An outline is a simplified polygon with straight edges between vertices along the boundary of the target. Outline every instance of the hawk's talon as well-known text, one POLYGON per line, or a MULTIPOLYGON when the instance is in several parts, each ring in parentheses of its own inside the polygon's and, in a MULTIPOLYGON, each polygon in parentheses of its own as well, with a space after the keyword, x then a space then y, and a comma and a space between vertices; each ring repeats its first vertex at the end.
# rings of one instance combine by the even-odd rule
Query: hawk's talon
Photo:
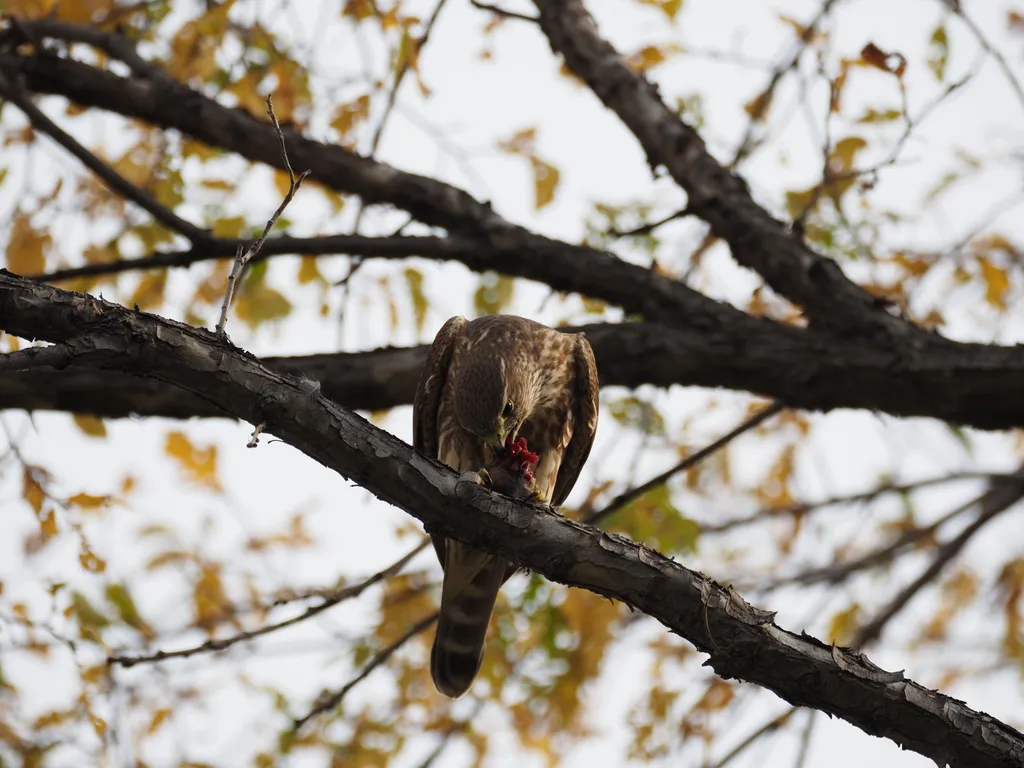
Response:
POLYGON ((459 474, 458 483, 467 483, 480 486, 490 487, 492 483, 489 473, 484 469, 477 471, 465 471, 459 474))

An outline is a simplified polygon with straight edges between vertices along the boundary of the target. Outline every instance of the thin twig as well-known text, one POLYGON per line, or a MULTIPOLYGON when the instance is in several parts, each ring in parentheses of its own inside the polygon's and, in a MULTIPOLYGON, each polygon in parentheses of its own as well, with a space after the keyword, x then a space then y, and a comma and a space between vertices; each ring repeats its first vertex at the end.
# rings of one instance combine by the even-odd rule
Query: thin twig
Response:
POLYGON ((1003 54, 990 43, 985 35, 973 20, 967 16, 959 2, 953 3, 944 3, 965 25, 974 36, 984 51, 993 57, 1009 83, 1019 103, 1024 107, 1024 89, 1003 54))
POLYGON ((219 336, 224 337, 228 310, 232 301, 236 283, 242 271, 252 258, 260 251, 280 216, 290 203, 303 181, 310 173, 309 168, 296 176, 290 162, 287 151, 287 143, 273 109, 272 98, 269 94, 266 99, 268 115, 280 141, 282 158, 289 177, 289 189, 284 198, 266 225, 260 237, 243 253, 241 245, 239 245, 232 268, 227 281, 227 286, 216 331, 219 336))
POLYGON ((816 502, 800 502, 778 507, 761 508, 750 514, 717 523, 712 523, 701 526, 701 535, 707 535, 725 533, 736 528, 783 516, 797 516, 830 507, 858 503, 870 502, 885 494, 902 494, 937 485, 964 480, 988 480, 1012 477, 1008 474, 979 472, 958 472, 906 483, 885 483, 871 490, 854 494, 835 496, 816 502))
POLYGON ((747 749, 766 735, 770 734, 782 727, 798 709, 794 707, 767 722, 751 734, 716 763, 712 768, 724 768, 747 749))
POLYGON ((732 160, 727 167, 734 170, 753 152, 757 145, 753 135, 757 125, 761 122, 769 107, 778 86, 786 74, 797 67, 803 54, 807 49, 818 29, 837 0, 825 0, 815 17, 806 25, 791 55, 774 69, 765 88, 752 100, 750 104, 761 104, 761 109, 753 114, 748 122, 743 136, 732 160))
POLYGON ((439 615, 438 611, 423 618, 413 625, 401 636, 379 652, 369 661, 357 675, 338 691, 324 698, 319 699, 308 713, 302 717, 294 720, 292 731, 298 731, 313 718, 338 706, 346 694, 411 639, 431 626, 437 619, 439 615))
POLYGON ((817 711, 813 709, 807 709, 808 716, 807 721, 801 737, 800 749, 795 763, 793 768, 805 768, 810 749, 810 745, 814 727, 817 719, 817 711))
POLYGON ((913 597, 936 578, 978 532, 999 515, 1012 507, 1024 497, 1024 485, 1020 482, 1024 477, 1024 466, 1014 474, 1018 482, 1014 483, 1004 482, 994 483, 979 502, 981 509, 978 518, 952 539, 940 546, 929 565, 917 578, 898 593, 869 621, 859 628, 852 642, 854 647, 861 647, 878 638, 889 621, 905 607, 913 597))
POLYGON ((113 191, 136 204, 169 229, 183 236, 195 245, 202 245, 212 238, 208 232, 183 219, 145 190, 134 185, 63 130, 40 110, 28 97, 23 90, 0 75, 0 94, 23 112, 35 129, 48 136, 65 149, 96 175, 113 191))
POLYGON ((209 640, 198 646, 174 651, 160 651, 146 656, 111 656, 107 658, 107 665, 117 665, 127 668, 146 663, 153 663, 175 658, 186 658, 203 653, 223 651, 239 643, 260 637, 307 620, 344 601, 358 597, 368 588, 399 573, 430 541, 426 539, 415 548, 391 565, 357 584, 340 588, 325 596, 323 602, 308 608, 302 613, 288 619, 253 630, 242 632, 227 638, 209 640))
POLYGON ((262 422, 257 424, 253 431, 247 444, 247 448, 253 448, 257 446, 259 442, 259 438, 266 426, 266 422, 262 422))
POLYGON ((477 9, 488 11, 498 16, 505 18, 529 22, 535 24, 539 21, 537 17, 506 10, 500 7, 475 0, 470 0, 470 4, 477 9))
POLYGON ((687 457, 673 467, 641 484, 629 489, 618 496, 602 509, 584 517, 584 521, 592 525, 596 525, 605 518, 619 511, 631 502, 664 483, 675 475, 688 469, 722 448, 734 439, 785 409, 785 404, 780 401, 775 401, 768 406, 704 448, 687 457))

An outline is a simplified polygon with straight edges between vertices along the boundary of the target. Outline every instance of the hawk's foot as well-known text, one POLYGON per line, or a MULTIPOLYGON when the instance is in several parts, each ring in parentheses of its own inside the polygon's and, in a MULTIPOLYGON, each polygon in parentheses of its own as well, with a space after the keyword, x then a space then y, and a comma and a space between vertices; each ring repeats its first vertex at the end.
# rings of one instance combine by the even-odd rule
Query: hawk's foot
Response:
POLYGON ((465 471, 460 474, 459 478, 459 482, 464 482, 487 487, 492 487, 492 481, 490 475, 486 469, 481 469, 478 471, 465 471))

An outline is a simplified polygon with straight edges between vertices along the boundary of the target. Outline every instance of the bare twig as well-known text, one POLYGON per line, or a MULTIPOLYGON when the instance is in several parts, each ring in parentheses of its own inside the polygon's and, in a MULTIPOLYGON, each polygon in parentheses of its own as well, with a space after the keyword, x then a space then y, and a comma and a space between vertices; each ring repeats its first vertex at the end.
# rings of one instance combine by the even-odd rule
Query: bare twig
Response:
POLYGON ((20 109, 38 131, 48 136, 65 149, 103 181, 110 189, 136 204, 169 229, 185 237, 195 245, 202 245, 212 238, 209 233, 176 215, 171 209, 161 203, 147 191, 134 185, 122 176, 112 167, 101 160, 55 123, 33 103, 21 88, 4 77, 0 75, 0 94, 20 109))
POLYGON ((336 692, 318 700, 307 714, 293 721, 293 731, 298 731, 313 718, 338 706, 347 693, 411 639, 431 626, 438 618, 440 612, 435 612, 426 616, 413 625, 401 636, 377 653, 352 680, 336 692))
POLYGON ((755 138, 756 126, 761 122, 769 107, 777 88, 786 74, 798 66, 801 58, 811 43, 819 27, 838 0, 825 0, 815 17, 805 26, 790 56, 774 68, 765 87, 750 103, 759 107, 753 110, 740 143, 728 167, 735 170, 756 148, 758 143, 755 138))
POLYGON ((175 658, 186 658, 203 653, 223 651, 239 643, 260 637, 307 620, 346 600, 356 598, 370 587, 399 573, 429 543, 429 539, 425 539, 418 546, 391 565, 357 584, 340 588, 324 596, 323 602, 308 608, 302 613, 288 619, 253 630, 242 632, 228 638, 209 640, 198 646, 174 651, 160 651, 146 656, 111 656, 107 658, 107 664, 128 668, 141 664, 159 662, 175 658))
POLYGON ((1024 466, 1013 474, 1017 482, 1002 481, 993 483, 979 501, 981 509, 977 518, 959 534, 939 547, 927 568, 912 582, 897 593, 873 618, 858 629, 852 643, 856 647, 860 647, 878 638, 889 621, 905 607, 916 594, 933 581, 963 549, 975 535, 1000 514, 1011 508, 1024 497, 1024 466))
POLYGON ((537 17, 506 10, 497 6, 475 0, 470 0, 470 4, 477 9, 488 11, 500 17, 535 23, 539 22, 537 17))
POLYGON ((983 50, 991 56, 1003 73, 1020 104, 1024 107, 1024 88, 1001 52, 991 44, 982 31, 972 19, 966 15, 960 2, 946 2, 942 4, 950 8, 953 12, 964 24, 975 38, 983 50))
POLYGON ((584 516, 584 521, 595 526, 605 518, 619 511, 633 501, 654 488, 658 487, 677 474, 690 468, 717 451, 739 436, 784 410, 786 406, 780 401, 775 401, 725 435, 686 458, 671 468, 647 481, 624 492, 615 498, 602 509, 584 516))
POLYGON ((219 336, 224 337, 228 311, 233 297, 236 283, 246 265, 260 251, 280 216, 290 203, 303 181, 310 173, 308 169, 296 176, 288 158, 286 141, 273 109, 272 98, 269 94, 266 99, 268 115, 280 141, 282 159, 289 176, 290 187, 281 203, 267 223, 260 237, 243 253, 241 244, 239 245, 232 268, 227 281, 227 286, 216 331, 219 336))
POLYGON ((257 424, 252 433, 250 439, 247 444, 247 448, 253 448, 257 446, 259 442, 259 438, 266 426, 266 422, 262 422, 257 424))
POLYGON ((746 750, 765 736, 776 731, 784 725, 798 709, 794 707, 767 722, 751 734, 716 763, 712 768, 724 768, 746 750))
POLYGON ((806 724, 801 737, 800 749, 795 763, 793 768, 805 768, 810 747, 811 739, 818 714, 816 710, 811 709, 807 710, 808 715, 806 724))
POLYGON ((825 508, 856 503, 870 502, 885 494, 904 494, 912 491, 937 485, 964 480, 970 480, 1007 478, 1011 476, 999 473, 971 472, 958 472, 905 483, 884 483, 870 490, 854 494, 835 496, 816 502, 800 502, 778 507, 761 508, 752 513, 718 523, 713 523, 701 526, 702 535, 718 534, 727 532, 737 528, 775 518, 786 516, 797 516, 825 508))

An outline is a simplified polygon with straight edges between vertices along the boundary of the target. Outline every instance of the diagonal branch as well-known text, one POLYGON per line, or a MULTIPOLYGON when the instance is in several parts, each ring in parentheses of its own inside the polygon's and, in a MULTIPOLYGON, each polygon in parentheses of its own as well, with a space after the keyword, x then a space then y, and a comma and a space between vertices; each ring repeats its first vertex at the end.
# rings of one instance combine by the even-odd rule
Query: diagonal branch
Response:
POLYGON ((0 74, 0 96, 17 106, 25 115, 36 130, 48 136, 65 149, 96 175, 114 192, 135 203, 169 229, 185 237, 195 245, 201 245, 211 238, 208 232, 179 217, 169 208, 161 203, 146 190, 136 186, 122 176, 112 167, 104 162, 56 124, 35 105, 17 83, 0 74))
POLYGON ((939 762, 975 768, 1002 768, 1024 762, 1024 734, 943 694, 928 690, 898 673, 882 671, 861 654, 777 627, 772 614, 749 605, 735 592, 633 541, 460 481, 457 473, 414 452, 410 446, 309 389, 296 379, 272 371, 254 357, 227 344, 207 331, 0 272, 0 326, 18 335, 68 343, 74 364, 144 374, 203 395, 237 418, 268 425, 266 430, 423 522, 427 531, 448 537, 537 572, 554 581, 616 599, 656 619, 709 655, 707 663, 723 678, 745 680, 769 689, 794 705, 810 707, 844 719, 868 733, 884 737, 939 762), (66 339, 72 325, 78 333, 66 339))
POLYGON ((356 584, 339 588, 324 596, 322 602, 309 607, 301 613, 284 620, 263 626, 253 630, 243 631, 229 637, 208 640, 200 645, 173 651, 158 651, 150 654, 138 656, 111 655, 107 657, 107 664, 129 668, 140 664, 160 662, 170 659, 185 658, 204 653, 223 651, 239 643, 251 640, 272 633, 307 620, 344 601, 358 597, 370 587, 399 573, 407 564, 427 546, 430 539, 426 539, 392 565, 356 584))
MULTIPOLYGON (((471 239, 489 253, 526 261, 553 289, 596 296, 652 320, 679 327, 745 317, 738 309, 710 299, 680 282, 640 266, 626 263, 612 254, 547 238, 504 220, 486 203, 480 202, 461 189, 428 177, 407 173, 339 147, 304 138, 290 126, 284 128, 288 155, 295 166, 314 169, 311 179, 339 192, 358 195, 367 204, 389 204, 404 209, 422 222, 471 239)), ((64 96, 80 106, 99 108, 168 129, 177 130, 203 142, 276 168, 284 169, 277 135, 269 122, 258 120, 241 110, 230 109, 193 90, 167 79, 155 80, 124 77, 45 52, 25 52, 0 48, 0 72, 9 78, 21 77, 32 91, 64 96)))
POLYGON ((713 233, 728 243, 737 262, 758 272, 775 291, 803 307, 811 322, 822 327, 842 328, 884 339, 891 336, 902 338, 918 335, 914 327, 882 310, 874 296, 847 279, 835 262, 812 251, 797 235, 755 203, 744 180, 725 169, 710 154, 700 136, 662 101, 655 86, 628 67, 624 58, 599 35, 594 22, 580 0, 534 0, 540 12, 540 25, 555 52, 561 54, 570 70, 583 79, 605 105, 618 115, 642 145, 652 169, 663 166, 688 195, 687 211, 707 221, 713 233))

